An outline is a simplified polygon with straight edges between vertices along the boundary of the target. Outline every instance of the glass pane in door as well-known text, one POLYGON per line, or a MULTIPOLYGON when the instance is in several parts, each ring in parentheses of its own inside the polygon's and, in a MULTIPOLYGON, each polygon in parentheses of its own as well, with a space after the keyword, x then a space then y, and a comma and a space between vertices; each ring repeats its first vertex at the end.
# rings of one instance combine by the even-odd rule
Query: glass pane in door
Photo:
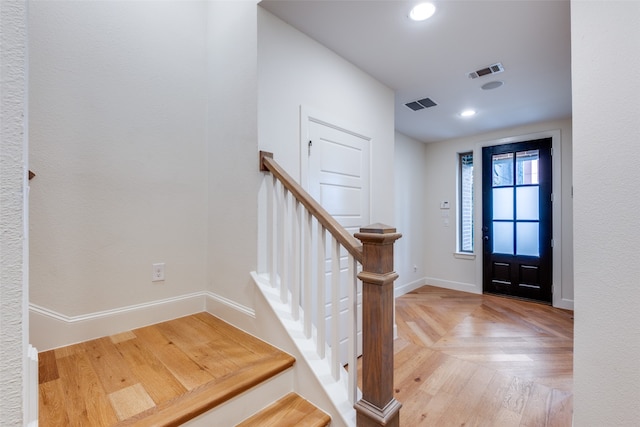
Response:
POLYGON ((533 256, 537 257, 540 255, 539 240, 539 222, 518 222, 516 225, 516 255, 533 256))
POLYGON ((492 181, 494 187, 499 186, 513 185, 514 180, 513 177, 513 163, 514 153, 506 153, 502 154, 493 155, 492 160, 492 181))
POLYGON ((493 207, 493 220, 513 220, 514 218, 513 187, 505 187, 501 188, 493 188, 493 207))
POLYGON ((538 168, 539 158, 539 149, 516 152, 516 237, 516 255, 531 256, 539 257, 540 252, 539 221, 540 217, 539 182, 539 172, 538 168))
POLYGON ((539 186, 527 186, 525 187, 516 187, 516 220, 539 220, 539 186))
POLYGON ((496 253, 513 255, 513 247, 514 235, 513 222, 509 221, 507 222, 493 221, 493 253, 496 253))
POLYGON ((538 168, 539 154, 539 150, 530 150, 526 151, 518 152, 516 156, 516 184, 518 185, 539 184, 538 168))

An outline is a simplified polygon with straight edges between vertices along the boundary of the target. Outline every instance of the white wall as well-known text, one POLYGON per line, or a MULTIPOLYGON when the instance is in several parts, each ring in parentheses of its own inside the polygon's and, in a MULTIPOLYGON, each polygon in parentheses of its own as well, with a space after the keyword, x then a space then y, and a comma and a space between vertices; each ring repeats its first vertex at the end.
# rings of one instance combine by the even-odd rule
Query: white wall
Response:
POLYGON ((396 227, 404 236, 396 242, 394 249, 395 263, 395 271, 400 275, 395 283, 396 295, 402 295, 424 284, 426 273, 424 261, 425 257, 425 248, 427 244, 426 225, 424 218, 426 193, 425 191, 426 175, 425 161, 427 145, 396 131, 395 138, 395 209, 396 227))
POLYGON ((326 48, 259 7, 258 11, 259 129, 259 149, 273 152, 276 160, 296 179, 300 179, 300 106, 304 107, 336 119, 340 122, 354 125, 357 130, 372 138, 371 149, 372 162, 371 167, 371 222, 380 222, 394 225, 394 174, 394 95, 391 90, 326 48))
POLYGON ((31 167, 38 176, 32 183, 31 202, 31 302, 69 316, 106 310, 187 293, 203 289, 205 277, 207 175, 205 136, 206 129, 205 54, 205 2, 118 2, 34 1, 29 7, 31 167), (151 263, 166 262, 166 281, 151 283, 151 263))
MULTIPOLYGON (((474 167, 476 217, 474 235, 475 256, 457 255, 456 214, 457 204, 457 154, 463 152, 474 151, 474 164, 479 165, 481 146, 507 142, 509 138, 514 137, 550 134, 557 130, 560 140, 560 147, 554 147, 554 158, 561 157, 561 174, 554 176, 554 192, 561 192, 560 206, 554 207, 554 221, 562 227, 561 250, 554 253, 554 285, 558 286, 554 298, 554 304, 566 308, 573 308, 572 228, 571 167, 572 145, 571 120, 565 120, 554 122, 547 122, 437 143, 427 144, 424 167, 426 171, 425 186, 426 197, 424 219, 426 232, 425 241, 425 259, 424 263, 426 282, 438 286, 478 293, 482 293, 482 279, 480 274, 482 266, 481 239, 481 202, 480 172, 478 167, 474 167), (449 201, 450 207, 448 211, 440 209, 440 201, 449 201)), ((553 230, 559 231, 557 224, 553 230)))
POLYGON ((67 324, 68 331, 60 335, 59 344, 82 331, 81 339, 90 338, 96 323, 124 313, 138 323, 146 306, 184 296, 206 293, 214 303, 206 307, 226 317, 237 311, 252 316, 253 294, 249 272, 257 269, 257 195, 262 176, 257 167, 258 115, 262 124, 261 139, 294 175, 299 175, 299 105, 310 106, 368 131, 373 140, 372 167, 378 170, 373 180, 372 220, 393 224, 393 92, 314 41, 258 8, 253 1, 176 2, 114 2, 34 1, 30 9, 31 97, 32 168, 38 175, 32 186, 32 299, 34 330, 42 336, 48 325, 67 324), (166 263, 166 281, 151 283, 151 263, 166 263), (258 10, 265 19, 258 38, 258 10), (258 62, 260 58, 261 87, 258 93, 258 62))
POLYGON ((574 426, 637 426, 640 422, 640 317, 637 312, 640 301, 640 264, 636 261, 640 248, 639 198, 640 169, 637 164, 640 123, 637 116, 640 109, 640 82, 636 74, 640 65, 640 3, 601 1, 593 2, 573 1, 571 6, 572 24, 572 57, 575 209, 574 221, 576 301, 574 367, 574 426))
POLYGON ((2 45, 0 52, 0 237, 0 343, 0 426, 23 426, 23 411, 28 410, 23 392, 26 388, 25 367, 28 324, 26 317, 27 281, 27 258, 24 252, 27 244, 24 240, 26 236, 27 213, 25 208, 26 188, 25 116, 26 62, 26 1, 3 2, 0 6, 0 38, 2 45))
POLYGON ((209 3, 207 41, 207 56, 208 60, 207 81, 208 104, 207 115, 208 133, 207 137, 208 155, 208 226, 207 281, 209 290, 244 307, 253 308, 253 284, 249 273, 257 269, 257 196, 261 174, 258 166, 257 93, 257 10, 256 1, 214 1, 209 3))
POLYGON ((258 170, 257 119, 257 24, 255 1, 86 2, 35 2, 31 5, 31 102, 34 169, 38 174, 33 195, 33 231, 32 333, 46 349, 206 309, 227 318, 239 314, 244 322, 251 321, 254 294, 249 272, 256 270, 257 194, 261 175, 258 170), (166 281, 150 283, 152 262, 166 263, 166 281))

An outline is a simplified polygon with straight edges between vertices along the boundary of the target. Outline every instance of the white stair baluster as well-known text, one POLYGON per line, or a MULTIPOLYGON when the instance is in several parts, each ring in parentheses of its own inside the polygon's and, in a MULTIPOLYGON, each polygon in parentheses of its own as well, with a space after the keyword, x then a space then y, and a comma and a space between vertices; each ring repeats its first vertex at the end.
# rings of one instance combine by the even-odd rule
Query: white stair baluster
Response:
POLYGON ((280 272, 280 299, 282 303, 288 303, 288 289, 290 277, 289 276, 290 252, 290 242, 289 238, 290 232, 290 224, 289 191, 285 188, 283 188, 282 199, 282 228, 281 232, 283 249, 281 262, 282 268, 280 272))
POLYGON ((357 281, 357 262, 350 254, 348 257, 348 306, 349 326, 348 337, 348 388, 349 400, 353 405, 358 400, 357 389, 357 370, 358 348, 358 320, 357 281))
POLYGON ((311 214, 308 210, 304 209, 303 234, 304 238, 303 242, 304 248, 304 267, 303 265, 304 275, 303 301, 304 321, 304 334, 307 339, 311 338, 312 334, 312 290, 313 286, 312 279, 312 232, 313 218, 311 214))
POLYGON ((301 301, 300 297, 301 281, 300 269, 301 263, 301 252, 300 243, 301 235, 300 231, 301 209, 300 201, 293 199, 292 213, 293 215, 291 223, 292 250, 291 275, 291 281, 290 285, 291 293, 291 311, 293 319, 297 321, 300 319, 300 307, 301 301))
POLYGON ((277 219, 277 215, 273 214, 276 207, 276 192, 277 180, 272 174, 270 179, 266 179, 266 188, 267 192, 266 199, 266 208, 267 212, 266 225, 266 267, 269 278, 269 281, 272 287, 276 287, 277 251, 277 243, 274 235, 274 231, 277 227, 276 223, 277 219))
POLYGON ((340 348, 339 344, 340 338, 339 328, 340 320, 340 301, 339 297, 340 293, 340 243, 334 238, 332 238, 332 250, 331 265, 332 269, 331 308, 332 313, 331 318, 331 369, 332 375, 336 381, 340 379, 340 348))
POLYGON ((316 344, 319 357, 325 359, 325 351, 327 343, 326 330, 326 246, 326 230, 319 221, 317 227, 318 231, 317 252, 317 285, 316 296, 317 316, 316 320, 317 336, 316 344))

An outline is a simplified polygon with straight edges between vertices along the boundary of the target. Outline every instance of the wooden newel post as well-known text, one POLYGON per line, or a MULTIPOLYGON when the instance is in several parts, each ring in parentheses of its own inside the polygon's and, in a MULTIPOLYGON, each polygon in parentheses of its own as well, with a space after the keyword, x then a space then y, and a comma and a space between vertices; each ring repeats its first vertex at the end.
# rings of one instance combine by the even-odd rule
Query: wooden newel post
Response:
POLYGON ((360 229, 355 235, 363 244, 363 270, 357 277, 363 282, 363 316, 362 397, 355 405, 357 413, 357 426, 399 426, 399 412, 401 405, 394 397, 394 382, 393 378, 394 360, 393 338, 394 308, 394 282, 398 275, 394 272, 393 251, 394 242, 402 236, 394 228, 381 224, 375 224, 360 229))

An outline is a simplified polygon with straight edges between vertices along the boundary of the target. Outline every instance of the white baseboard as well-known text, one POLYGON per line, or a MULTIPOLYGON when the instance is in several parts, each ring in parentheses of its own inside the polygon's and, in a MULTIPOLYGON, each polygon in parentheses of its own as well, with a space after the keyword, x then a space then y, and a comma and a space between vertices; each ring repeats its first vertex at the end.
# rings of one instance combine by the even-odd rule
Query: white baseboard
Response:
POLYGON ((400 285, 395 287, 394 292, 394 298, 401 296, 421 287, 426 284, 426 278, 422 278, 406 284, 400 285))
MULTIPOLYGON (((431 285, 447 289, 462 291, 477 294, 482 294, 483 292, 481 287, 479 288, 474 285, 476 284, 470 284, 426 277, 424 280, 426 285, 431 285)), ((553 301, 553 307, 574 311, 574 301, 572 300, 561 298, 553 301)))
POLYGON ((222 296, 210 292, 206 292, 205 307, 206 311, 217 316, 235 327, 252 334, 255 327, 256 315, 255 310, 239 304, 222 296))
POLYGON ((560 298, 556 301, 555 299, 553 302, 553 306, 557 308, 569 310, 573 311, 574 309, 574 300, 572 300, 560 298))
POLYGON ((28 346, 26 358, 26 376, 24 379, 25 383, 24 408, 24 424, 30 427, 37 427, 38 423, 39 398, 38 355, 38 350, 30 344, 28 346))
POLYGON ((452 281, 429 277, 424 278, 426 285, 430 285, 442 288, 478 294, 482 294, 482 288, 477 288, 475 284, 471 283, 467 283, 459 282, 452 281))
POLYGON ((207 311, 233 324, 233 320, 249 316, 255 318, 255 314, 252 309, 242 306, 214 293, 205 291, 196 293, 109 310, 75 316, 68 316, 35 304, 30 304, 30 342, 40 351, 44 351, 141 327, 204 311, 207 311))

